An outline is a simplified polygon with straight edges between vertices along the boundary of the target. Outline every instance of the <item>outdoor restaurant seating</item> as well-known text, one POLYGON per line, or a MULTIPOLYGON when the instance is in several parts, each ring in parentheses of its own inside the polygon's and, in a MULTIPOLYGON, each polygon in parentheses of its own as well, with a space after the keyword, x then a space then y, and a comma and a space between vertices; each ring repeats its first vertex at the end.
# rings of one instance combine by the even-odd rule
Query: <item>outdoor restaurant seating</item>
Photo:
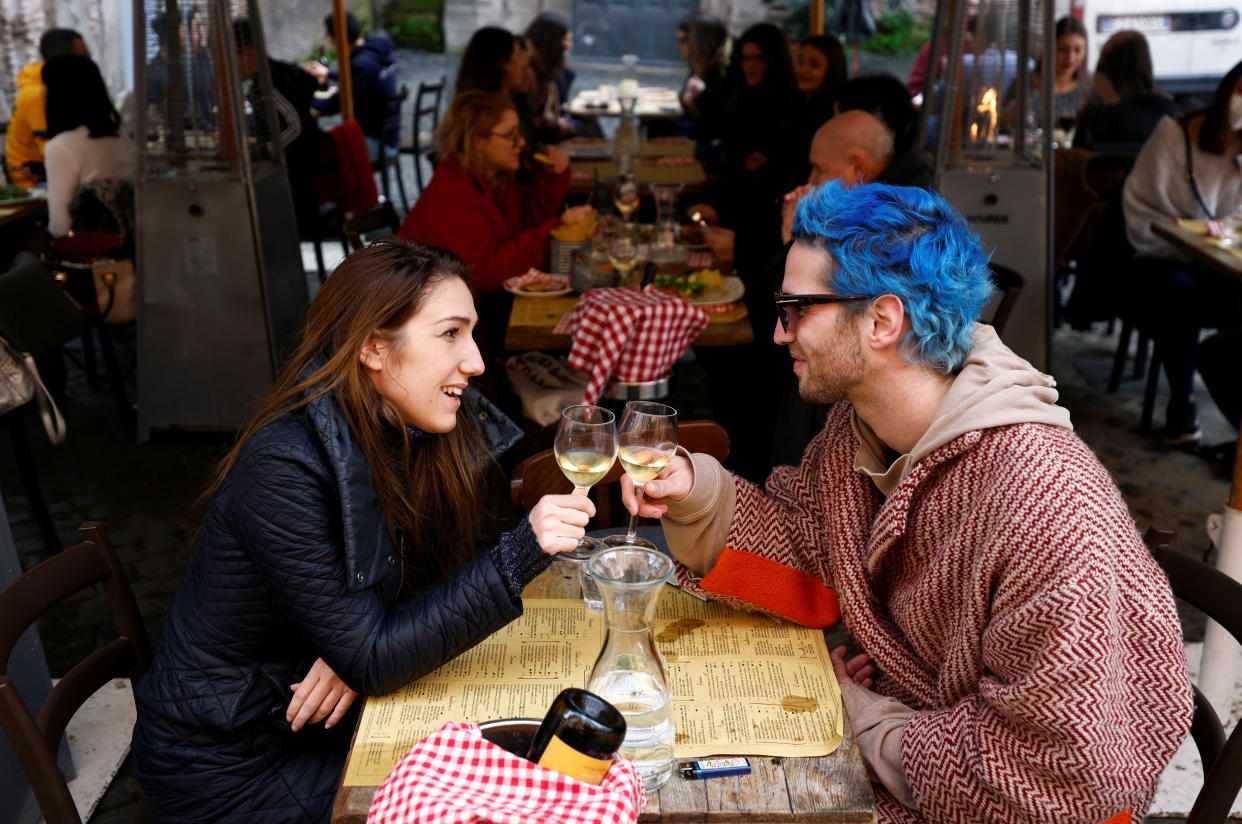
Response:
MULTIPOLYGON (((528 511, 546 494, 561 494, 571 487, 558 464, 553 449, 547 449, 521 461, 512 472, 509 489, 512 503, 523 511, 528 511)), ((678 425, 678 442, 689 452, 707 454, 721 461, 727 459, 730 449, 729 436, 723 427, 711 420, 687 420, 678 425)), ((592 522, 599 529, 624 527, 626 515, 624 508, 615 507, 612 494, 624 473, 618 462, 606 476, 592 487, 590 496, 596 505, 596 516, 592 522)))
MULTIPOLYGON (((1225 821, 1242 784, 1242 725, 1236 725, 1227 738, 1220 718, 1196 685, 1194 689, 1195 712, 1191 733, 1201 758, 1205 777, 1203 785, 1186 819, 1186 824, 1212 824, 1225 821)), ((1218 570, 1184 553, 1174 550, 1168 543, 1174 533, 1151 528, 1143 536, 1155 558, 1168 577, 1175 596, 1201 611, 1210 619, 1220 624, 1237 640, 1242 641, 1242 615, 1236 607, 1242 600, 1242 585, 1218 570)))
POLYGON ((351 251, 361 248, 368 242, 383 234, 395 234, 400 225, 400 218, 390 200, 385 200, 364 214, 352 215, 345 220, 343 230, 351 251))
POLYGON ((445 76, 441 76, 437 83, 420 83, 416 94, 412 122, 412 144, 401 148, 401 152, 413 155, 415 173, 419 194, 424 189, 424 181, 422 165, 424 156, 431 162, 434 149, 434 134, 438 128, 443 96, 447 81, 445 76))
POLYGON ((87 700, 114 678, 127 677, 135 686, 145 673, 151 661, 151 648, 141 616, 122 565, 101 523, 87 521, 78 530, 84 542, 58 553, 35 567, 0 592, 0 726, 14 747, 48 824, 80 824, 81 819, 56 759, 68 723, 87 700), (116 637, 87 656, 61 678, 35 715, 28 708, 9 673, 10 656, 23 633, 47 611, 76 594, 100 584, 115 625, 116 637))
MULTIPOLYGON (((399 148, 390 148, 385 146, 376 152, 374 166, 381 179, 382 190, 385 200, 392 202, 391 179, 395 176, 397 189, 400 195, 402 212, 408 211, 410 204, 405 191, 404 182, 400 169, 400 155, 399 148)), ((385 122, 385 132, 392 130, 400 131, 402 114, 405 102, 409 96, 408 86, 402 85, 397 94, 389 98, 389 113, 385 122)))

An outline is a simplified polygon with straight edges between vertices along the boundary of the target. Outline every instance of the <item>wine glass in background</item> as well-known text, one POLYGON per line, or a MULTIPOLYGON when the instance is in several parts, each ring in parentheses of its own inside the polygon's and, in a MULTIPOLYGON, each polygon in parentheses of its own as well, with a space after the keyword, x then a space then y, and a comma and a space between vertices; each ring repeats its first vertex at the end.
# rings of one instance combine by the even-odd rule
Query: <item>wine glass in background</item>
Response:
MULTIPOLYGON (((618 454, 622 467, 633 482, 636 496, 641 506, 643 486, 658 475, 673 458, 678 443, 676 410, 664 404, 644 401, 631 401, 626 404, 618 434, 618 454)), ((627 534, 606 536, 602 543, 607 547, 630 545, 656 549, 655 543, 636 536, 638 515, 634 514, 630 517, 627 534)))
POLYGON ((639 247, 627 225, 623 224, 610 240, 608 253, 610 262, 619 275, 618 285, 625 286, 630 286, 630 274, 639 261, 639 247))
MULTIPOLYGON (((554 451, 558 466, 574 486, 574 494, 586 496, 590 488, 607 474, 614 464, 618 451, 615 417, 609 410, 594 405, 577 405, 566 408, 562 413, 554 444, 554 451)), ((577 566, 587 608, 602 612, 602 600, 595 584, 584 572, 585 562, 601 548, 601 542, 596 538, 584 537, 575 549, 562 553, 558 557, 572 562, 577 566)))
POLYGON ((630 220, 640 205, 640 197, 638 187, 634 175, 630 174, 623 174, 618 177, 614 191, 613 203, 617 210, 626 220, 630 220))

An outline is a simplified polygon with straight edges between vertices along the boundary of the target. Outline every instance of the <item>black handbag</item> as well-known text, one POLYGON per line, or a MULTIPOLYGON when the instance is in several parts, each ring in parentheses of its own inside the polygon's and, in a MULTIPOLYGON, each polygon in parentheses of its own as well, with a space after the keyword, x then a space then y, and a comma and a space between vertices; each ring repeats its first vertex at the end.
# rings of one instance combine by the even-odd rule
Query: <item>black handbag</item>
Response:
POLYGON ((83 322, 82 314, 65 293, 39 258, 29 253, 22 252, 16 257, 10 270, 0 274, 0 336, 8 340, 19 350, 38 357, 51 351, 82 333, 83 322))

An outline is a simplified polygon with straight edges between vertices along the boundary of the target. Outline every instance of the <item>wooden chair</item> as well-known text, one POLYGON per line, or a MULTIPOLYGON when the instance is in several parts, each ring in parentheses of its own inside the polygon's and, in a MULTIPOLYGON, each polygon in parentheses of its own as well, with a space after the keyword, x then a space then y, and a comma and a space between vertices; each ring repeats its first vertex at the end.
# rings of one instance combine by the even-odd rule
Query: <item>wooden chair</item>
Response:
POLYGON ((1017 300, 1025 284, 1024 280, 1017 272, 1000 264, 989 263, 991 281, 1001 296, 991 319, 991 324, 996 331, 998 335, 1002 335, 1007 322, 1013 311, 1017 300))
POLYGON ((400 219, 390 201, 384 201, 367 213, 349 217, 345 222, 343 230, 349 244, 350 251, 361 249, 371 240, 383 234, 396 234, 400 226, 400 219))
MULTIPOLYGON (((395 150, 391 150, 381 142, 374 163, 375 170, 380 174, 384 200, 391 202, 391 193, 390 174, 395 175, 403 213, 409 212, 409 204, 405 191, 400 166, 400 146, 395 150), (396 151, 390 155, 389 151, 396 151)), ((395 130, 399 133, 403 106, 409 95, 409 88, 403 84, 397 94, 388 98, 389 112, 385 120, 384 132, 385 136, 395 130)))
POLYGON ((438 128, 442 98, 446 85, 446 77, 442 76, 438 83, 420 83, 415 99, 412 128, 412 145, 401 149, 402 153, 413 154, 417 185, 420 195, 425 187, 422 168, 422 160, 425 155, 429 156, 434 149, 434 134, 438 128), (429 128, 421 129, 424 119, 428 119, 429 128))
POLYGON ((56 763, 57 752, 68 722, 87 699, 115 677, 127 676, 135 686, 150 666, 151 649, 134 596, 116 554, 100 522, 87 522, 79 529, 84 542, 66 550, 37 565, 0 592, 0 725, 15 751, 48 824, 80 824, 80 819, 66 782, 56 763), (79 662, 57 684, 35 716, 31 714, 8 673, 9 657, 21 634, 45 612, 73 595, 102 583, 104 596, 113 615, 117 637, 79 662))
MULTIPOLYGON (((1226 738, 1223 725, 1212 707, 1198 688, 1194 687, 1194 713, 1191 732, 1203 764, 1204 783, 1186 820, 1187 824, 1218 824, 1225 821, 1242 784, 1242 723, 1226 738)), ((1237 607, 1242 601, 1242 584, 1203 562, 1172 549, 1167 543, 1174 533, 1151 528, 1144 536, 1145 542, 1168 577, 1175 596, 1198 609, 1222 626, 1236 639, 1242 641, 1242 612, 1237 607)))
MULTIPOLYGON (((546 494, 569 494, 574 488, 558 467, 553 449, 548 449, 525 459, 514 468, 510 484, 511 501, 522 511, 527 512, 546 494)), ((682 422, 678 426, 679 443, 690 452, 702 452, 722 461, 729 455, 730 443, 728 434, 722 426, 711 420, 691 420, 682 422)), ((628 515, 622 507, 617 507, 619 519, 615 517, 609 487, 619 482, 623 473, 619 460, 606 476, 591 489, 591 498, 595 502, 597 513, 591 528, 604 529, 624 526, 628 515)))

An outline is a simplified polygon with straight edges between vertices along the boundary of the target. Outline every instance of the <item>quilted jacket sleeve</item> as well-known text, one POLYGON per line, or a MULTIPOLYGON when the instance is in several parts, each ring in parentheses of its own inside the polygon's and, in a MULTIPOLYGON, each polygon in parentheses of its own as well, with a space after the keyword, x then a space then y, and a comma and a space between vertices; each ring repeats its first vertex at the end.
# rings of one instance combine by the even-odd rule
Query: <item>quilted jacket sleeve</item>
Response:
POLYGON ((521 614, 521 602, 507 591, 504 580, 487 554, 475 558, 450 579, 389 606, 370 588, 354 592, 347 587, 338 499, 331 479, 296 448, 276 446, 246 456, 233 470, 230 487, 230 527, 269 584, 272 598, 301 630, 310 645, 347 684, 365 695, 387 693, 417 678, 458 655, 521 614))

